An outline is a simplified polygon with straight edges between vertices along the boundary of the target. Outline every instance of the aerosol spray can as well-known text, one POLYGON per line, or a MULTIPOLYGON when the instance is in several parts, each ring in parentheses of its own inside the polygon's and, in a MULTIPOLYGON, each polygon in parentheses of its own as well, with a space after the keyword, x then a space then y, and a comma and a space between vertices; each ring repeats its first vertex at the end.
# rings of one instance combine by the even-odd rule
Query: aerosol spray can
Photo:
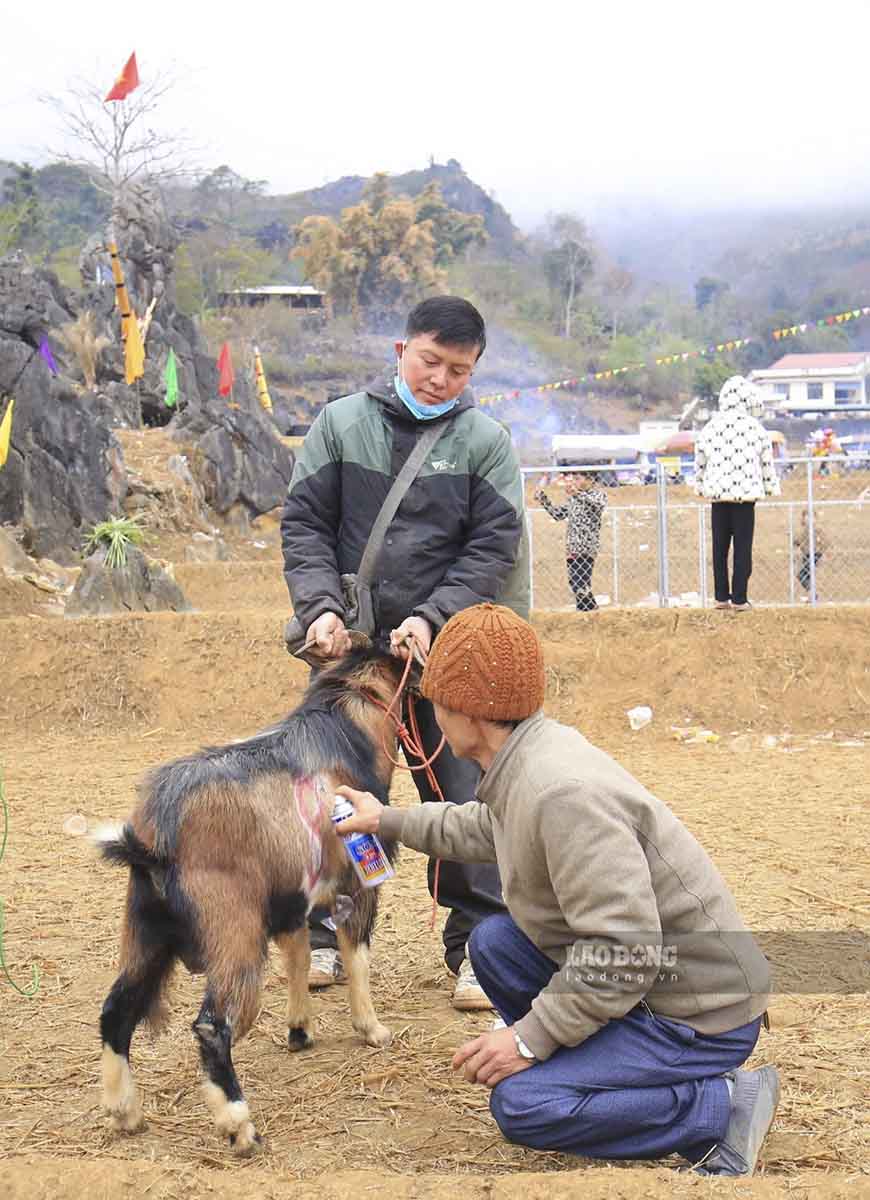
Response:
MULTIPOLYGON (((363 887, 373 888, 394 877, 395 873, 378 838, 374 834, 355 833, 342 836, 351 863, 363 887)), ((335 795, 332 819, 335 825, 354 815, 354 808, 347 799, 335 795)))

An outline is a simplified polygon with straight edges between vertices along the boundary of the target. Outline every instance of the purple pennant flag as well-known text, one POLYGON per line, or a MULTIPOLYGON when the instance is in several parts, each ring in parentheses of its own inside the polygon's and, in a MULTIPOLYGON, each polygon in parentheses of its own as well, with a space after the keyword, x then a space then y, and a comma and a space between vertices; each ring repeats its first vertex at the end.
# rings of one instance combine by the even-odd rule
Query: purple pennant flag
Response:
POLYGON ((43 335, 39 348, 39 353, 46 363, 53 375, 58 375, 59 371, 46 337, 43 335))

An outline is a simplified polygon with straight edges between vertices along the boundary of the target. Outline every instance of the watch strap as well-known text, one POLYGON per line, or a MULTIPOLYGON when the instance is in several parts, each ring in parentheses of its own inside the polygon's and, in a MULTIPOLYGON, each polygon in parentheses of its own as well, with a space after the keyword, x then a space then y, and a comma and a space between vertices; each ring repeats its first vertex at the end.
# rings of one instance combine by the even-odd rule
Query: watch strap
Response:
POLYGON ((530 1061, 535 1059, 535 1055, 525 1043, 517 1032, 514 1032, 514 1038, 518 1053, 525 1059, 530 1061))

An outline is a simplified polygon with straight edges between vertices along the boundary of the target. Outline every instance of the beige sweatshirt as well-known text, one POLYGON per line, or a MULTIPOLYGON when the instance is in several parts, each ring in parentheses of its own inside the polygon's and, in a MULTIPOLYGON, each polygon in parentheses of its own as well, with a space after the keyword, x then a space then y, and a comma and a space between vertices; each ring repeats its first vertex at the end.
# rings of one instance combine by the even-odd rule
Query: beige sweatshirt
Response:
POLYGON ((520 724, 497 755, 478 788, 478 802, 463 805, 427 804, 408 810, 385 809, 380 832, 428 855, 455 861, 498 862, 506 907, 519 928, 559 968, 515 1028, 539 1060, 547 1058, 560 1046, 575 1046, 644 1000, 651 1010, 710 1035, 727 1032, 760 1016, 766 1009, 770 980, 768 963, 740 918, 727 886, 702 847, 672 812, 617 763, 574 730, 537 714, 520 724))

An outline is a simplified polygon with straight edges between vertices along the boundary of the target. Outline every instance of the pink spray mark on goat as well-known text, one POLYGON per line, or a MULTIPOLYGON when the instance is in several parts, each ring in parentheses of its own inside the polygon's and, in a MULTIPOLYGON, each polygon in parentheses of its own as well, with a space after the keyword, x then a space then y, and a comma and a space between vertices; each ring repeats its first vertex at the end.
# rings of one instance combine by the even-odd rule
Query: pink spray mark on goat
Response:
POLYGON ((321 877, 323 856, 323 826, 328 793, 324 780, 319 776, 304 778, 294 781, 294 798, 298 815, 308 835, 310 854, 305 877, 305 889, 310 896, 321 877))

